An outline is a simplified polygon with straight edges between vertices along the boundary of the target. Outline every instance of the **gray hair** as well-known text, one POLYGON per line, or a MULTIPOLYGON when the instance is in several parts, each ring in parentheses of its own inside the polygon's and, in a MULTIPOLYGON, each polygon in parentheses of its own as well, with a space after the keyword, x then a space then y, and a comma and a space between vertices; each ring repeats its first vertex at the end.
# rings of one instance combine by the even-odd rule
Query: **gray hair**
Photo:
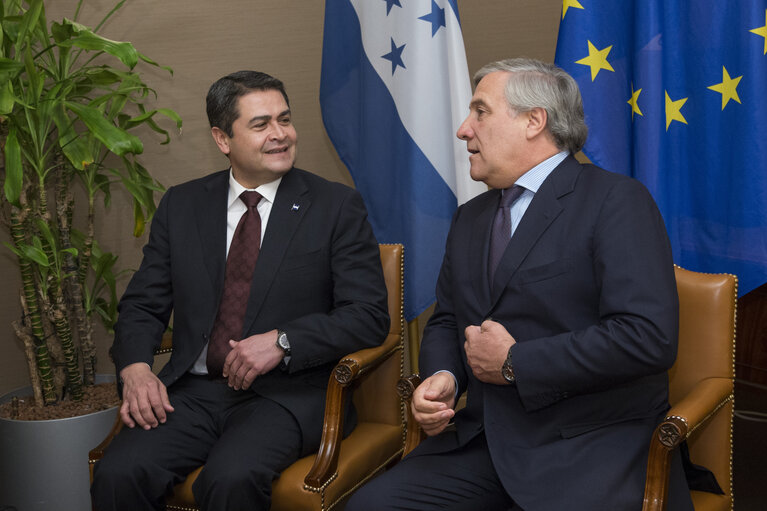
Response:
POLYGON ((568 150, 572 153, 576 153, 584 146, 588 133, 588 129, 584 121, 584 114, 581 96, 577 84, 573 78, 562 69, 552 64, 529 58, 513 58, 490 63, 482 67, 474 76, 475 86, 487 75, 493 72, 502 71, 510 73, 505 88, 505 95, 509 108, 516 113, 523 113, 538 107, 543 108, 547 113, 547 128, 559 150, 568 150))

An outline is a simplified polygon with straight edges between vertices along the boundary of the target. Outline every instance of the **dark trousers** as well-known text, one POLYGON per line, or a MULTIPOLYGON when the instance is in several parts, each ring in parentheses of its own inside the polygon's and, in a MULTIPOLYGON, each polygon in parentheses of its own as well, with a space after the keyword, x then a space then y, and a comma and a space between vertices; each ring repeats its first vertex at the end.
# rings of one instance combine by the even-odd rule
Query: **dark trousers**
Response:
POLYGON ((249 391, 234 391, 225 382, 188 374, 169 388, 169 399, 175 411, 169 414, 166 423, 148 431, 138 428, 123 428, 107 449, 103 458, 94 468, 94 481, 90 492, 99 511, 164 509, 165 498, 188 473, 204 463, 204 468, 193 487, 196 501, 202 510, 268 510, 270 506, 272 481, 287 467, 298 459, 301 449, 301 431, 293 415, 278 404, 249 391))
MULTIPOLYGON (((421 455, 418 448, 391 469, 374 479, 355 493, 345 507, 345 511, 422 511, 435 510, 466 511, 522 511, 506 493, 493 466, 483 432, 464 446, 448 452, 421 455)), ((455 435, 448 431, 441 435, 455 435)))

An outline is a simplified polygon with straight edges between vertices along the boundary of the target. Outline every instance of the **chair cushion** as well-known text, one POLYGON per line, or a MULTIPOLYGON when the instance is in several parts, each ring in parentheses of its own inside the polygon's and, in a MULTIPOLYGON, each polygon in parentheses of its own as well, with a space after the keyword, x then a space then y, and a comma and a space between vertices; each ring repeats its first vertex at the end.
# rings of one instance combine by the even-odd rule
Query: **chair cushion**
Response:
POLYGON ((691 491, 691 494, 695 511, 730 511, 732 508, 732 502, 729 495, 717 495, 710 493, 695 491, 691 491))
POLYGON ((397 459, 401 456, 403 439, 401 426, 395 426, 388 424, 362 422, 358 424, 352 434, 343 441, 338 463, 338 477, 330 481, 325 488, 324 507, 321 506, 323 497, 320 493, 304 488, 304 479, 314 461, 314 455, 307 456, 287 468, 273 485, 271 511, 289 511, 315 509, 329 509, 350 492, 391 462, 393 458, 397 459))
MULTIPOLYGON (((304 479, 314 462, 315 454, 304 457, 288 467, 274 483, 272 489, 272 511, 289 511, 315 509, 328 509, 348 493, 392 461, 391 453, 395 453, 394 458, 400 458, 403 439, 401 426, 387 424, 362 422, 358 424, 350 436, 345 439, 340 452, 338 464, 340 476, 328 483, 325 488, 324 507, 322 507, 323 496, 318 492, 304 489, 304 479)), ((168 499, 168 509, 182 511, 197 509, 192 492, 192 484, 202 468, 191 473, 184 482, 175 487, 173 496, 168 499)))

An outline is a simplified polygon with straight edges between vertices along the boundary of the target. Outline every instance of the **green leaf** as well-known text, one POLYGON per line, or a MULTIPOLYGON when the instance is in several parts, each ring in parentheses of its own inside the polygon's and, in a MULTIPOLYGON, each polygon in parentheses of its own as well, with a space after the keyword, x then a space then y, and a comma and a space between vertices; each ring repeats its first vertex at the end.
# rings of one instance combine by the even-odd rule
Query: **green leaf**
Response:
POLYGON ((145 229, 146 221, 143 210, 140 204, 137 200, 134 200, 134 231, 133 233, 135 237, 140 237, 143 233, 145 229))
POLYGON ((43 12, 43 0, 29 0, 29 8, 22 18, 16 42, 17 44, 17 50, 19 49, 21 44, 27 36, 35 27, 38 23, 40 17, 43 12))
POLYGON ((159 108, 154 111, 170 119, 176 123, 177 130, 178 129, 180 133, 182 129, 182 120, 178 113, 171 109, 163 108, 159 108))
POLYGON ((11 126, 8 134, 6 140, 4 153, 5 157, 5 175, 4 190, 7 200, 12 204, 18 207, 20 206, 19 200, 23 184, 23 168, 21 158, 21 149, 18 142, 16 127, 11 126))
POLYGON ((17 76, 24 68, 24 64, 16 60, 11 59, 3 57, 0 57, 0 83, 4 83, 13 78, 17 76))
POLYGON ((154 131, 165 136, 165 140, 160 144, 164 145, 170 143, 170 137, 167 131, 163 129, 154 121, 153 117, 157 114, 163 115, 174 121, 180 134, 182 127, 182 120, 176 112, 170 109, 162 108, 142 113, 141 115, 129 119, 123 126, 126 130, 142 124, 146 124, 154 131))
POLYGON ((16 99, 11 82, 7 81, 5 84, 0 86, 0 116, 3 116, 9 114, 13 111, 13 108, 16 103, 16 99))
POLYGON ((172 68, 168 66, 160 65, 155 61, 147 56, 143 54, 139 53, 139 58, 143 61, 151 65, 158 67, 167 71, 168 71, 171 77, 174 73, 172 68))
POLYGON ((80 136, 74 129, 72 119, 67 115, 63 105, 58 105, 58 107, 53 109, 52 116, 58 131, 58 142, 64 154, 74 167, 79 170, 84 170, 86 166, 93 163, 95 159, 87 140, 80 136))
POLYGON ((117 58, 132 70, 138 62, 139 54, 131 43, 111 40, 94 33, 89 28, 85 26, 67 19, 63 19, 63 25, 71 27, 74 36, 60 42, 58 46, 76 46, 82 49, 87 50, 103 51, 117 58))
POLYGON ((37 63, 34 59, 31 49, 27 47, 24 52, 24 62, 27 78, 29 85, 27 89, 27 101, 32 104, 38 104, 41 96, 44 83, 44 78, 43 74, 37 66, 37 63))
POLYGON ((56 240, 50 225, 46 221, 41 218, 36 218, 36 225, 39 231, 48 245, 53 250, 57 245, 56 240))
POLYGON ((46 254, 39 246, 24 245, 20 248, 22 253, 22 257, 32 261, 39 266, 46 268, 50 267, 50 263, 46 254))
POLYGON ((86 71, 85 75, 90 85, 102 86, 103 87, 111 85, 120 81, 122 73, 119 73, 115 70, 105 67, 100 67, 86 71))
POLYGON ((121 156, 127 153, 139 154, 143 152, 143 146, 140 139, 128 133, 116 126, 106 119, 101 111, 92 107, 68 101, 65 103, 67 108, 74 112, 86 125, 92 134, 99 140, 112 152, 121 156))
POLYGON ((17 255, 17 257, 21 258, 23 257, 23 253, 17 248, 12 244, 9 242, 3 242, 4 245, 15 254, 17 255))
POLYGON ((51 33, 56 43, 61 43, 73 36, 74 32, 71 25, 65 25, 58 22, 51 22, 51 33))

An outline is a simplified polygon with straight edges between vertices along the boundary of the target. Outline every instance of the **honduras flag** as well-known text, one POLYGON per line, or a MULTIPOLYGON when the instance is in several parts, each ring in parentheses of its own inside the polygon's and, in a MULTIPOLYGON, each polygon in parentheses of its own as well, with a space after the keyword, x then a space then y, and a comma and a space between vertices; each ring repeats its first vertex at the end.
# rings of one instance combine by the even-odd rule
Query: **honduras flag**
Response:
POLYGON ((365 200, 376 237, 380 243, 403 243, 405 247, 405 317, 409 322, 434 302, 436 282, 452 215, 457 206, 486 189, 485 185, 471 181, 466 144, 456 138, 455 133, 468 112, 471 90, 456 0, 326 0, 320 103, 326 130, 340 157, 350 171, 356 187, 365 200))
POLYGON ((767 282, 767 42, 767 0, 722 1, 718 0, 566 0, 563 6, 555 61, 579 82, 590 135, 583 152, 599 166, 638 178, 652 193, 665 219, 676 262, 687 269, 703 272, 725 272, 738 274, 741 295, 767 282))

